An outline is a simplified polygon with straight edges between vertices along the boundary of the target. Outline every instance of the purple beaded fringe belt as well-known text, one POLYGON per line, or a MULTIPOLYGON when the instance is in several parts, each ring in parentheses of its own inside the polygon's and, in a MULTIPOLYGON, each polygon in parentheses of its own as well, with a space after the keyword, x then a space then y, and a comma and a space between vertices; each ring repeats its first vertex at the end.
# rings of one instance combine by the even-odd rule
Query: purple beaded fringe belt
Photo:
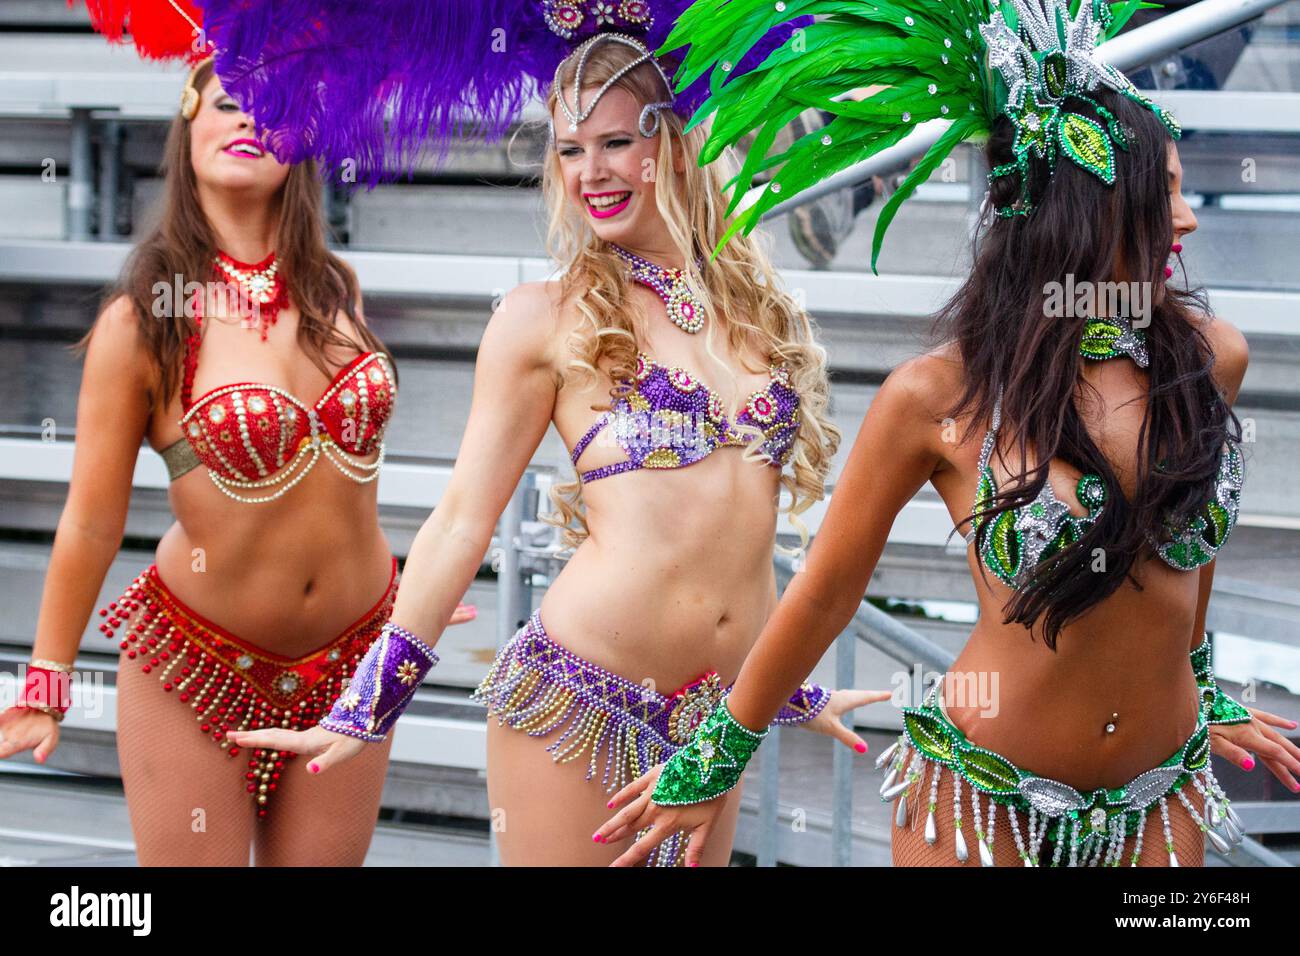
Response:
MULTIPOLYGON (((546 747, 558 763, 588 757, 587 780, 594 777, 604 751, 604 769, 600 784, 609 792, 619 789, 671 755, 691 739, 697 726, 715 709, 724 692, 719 676, 711 671, 667 697, 649 686, 638 684, 612 673, 560 646, 546 634, 537 611, 497 655, 488 673, 473 695, 501 722, 532 736, 546 736, 562 728, 558 737, 546 747)), ((647 865, 670 866, 681 862, 687 839, 681 832, 666 840, 652 855, 647 865)))

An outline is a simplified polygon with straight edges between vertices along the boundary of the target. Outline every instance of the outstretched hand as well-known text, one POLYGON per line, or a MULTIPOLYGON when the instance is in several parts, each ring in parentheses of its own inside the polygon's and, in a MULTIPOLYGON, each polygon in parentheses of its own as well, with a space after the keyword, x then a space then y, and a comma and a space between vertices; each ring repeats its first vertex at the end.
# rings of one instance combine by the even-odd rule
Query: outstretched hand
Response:
POLYGON ((1268 712, 1251 708, 1245 708, 1254 718, 1250 723, 1223 725, 1210 725, 1211 751, 1248 771, 1255 767, 1253 754, 1257 754, 1266 767, 1291 791, 1300 793, 1300 785, 1294 775, 1300 775, 1300 750, 1295 743, 1272 728, 1296 729, 1296 722, 1268 712))
POLYGON ((0 760, 29 749, 33 750, 33 759, 42 765, 57 747, 59 739, 59 724, 55 717, 33 708, 13 706, 0 713, 0 760))
POLYGON ((816 717, 795 726, 811 731, 823 734, 838 740, 861 755, 867 752, 867 745, 852 729, 841 722, 840 717, 844 714, 866 705, 891 699, 892 691, 845 690, 834 690, 822 711, 816 717))
MULTIPOLYGON (((612 862, 612 866, 634 866, 643 863, 659 844, 676 833, 684 831, 689 839, 685 855, 686 866, 697 866, 710 836, 725 806, 725 795, 703 802, 681 806, 661 806, 652 802, 651 797, 663 767, 661 763, 615 794, 607 806, 620 810, 599 828, 592 838, 598 843, 615 843, 650 829, 612 862)), ((834 690, 820 714, 796 726, 837 739, 858 753, 866 753, 867 746, 858 735, 839 721, 842 715, 869 704, 890 700, 892 691, 834 690)))
MULTIPOLYGON (((364 750, 367 742, 352 736, 331 731, 318 725, 301 731, 271 728, 252 731, 227 731, 227 740, 238 746, 268 749, 313 757, 306 764, 307 773, 317 774, 353 758, 364 750)), ((477 617, 477 606, 459 603, 447 623, 449 625, 464 623, 477 617)))
POLYGON ((227 739, 237 746, 262 748, 303 755, 313 758, 305 763, 307 772, 315 774, 353 758, 367 746, 367 742, 357 738, 327 730, 318 725, 302 731, 293 731, 285 729, 264 729, 252 731, 227 731, 227 739))
POLYGON ((599 828, 592 838, 599 843, 614 843, 635 835, 641 830, 651 826, 650 832, 638 839, 610 865, 617 867, 628 867, 642 864, 659 844, 679 831, 686 831, 689 839, 685 855, 685 865, 697 867, 708 838, 724 808, 725 795, 700 803, 683 806, 659 806, 650 799, 664 765, 659 764, 619 791, 608 804, 611 809, 624 808, 599 828))

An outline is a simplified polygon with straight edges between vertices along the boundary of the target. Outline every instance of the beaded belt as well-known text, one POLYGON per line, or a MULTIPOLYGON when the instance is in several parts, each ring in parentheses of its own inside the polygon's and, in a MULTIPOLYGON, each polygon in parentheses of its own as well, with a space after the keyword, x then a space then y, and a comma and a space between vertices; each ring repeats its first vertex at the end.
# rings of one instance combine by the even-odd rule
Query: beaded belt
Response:
MULTIPOLYGON (((377 604, 330 643, 300 658, 286 658, 266 651, 239 638, 185 606, 164 584, 155 565, 151 565, 126 588, 122 595, 98 613, 106 619, 99 628, 110 639, 138 611, 138 615, 119 643, 126 659, 139 661, 144 674, 156 670, 164 692, 175 691, 178 701, 190 704, 201 731, 234 758, 241 750, 226 739, 226 732, 274 728, 301 729, 314 726, 328 710, 348 677, 390 615, 397 587, 397 562, 394 557, 388 588, 377 604)), ((253 798, 259 819, 266 816, 268 803, 286 762, 295 754, 256 747, 247 763, 246 789, 253 798)))
POLYGON ((963 863, 969 855, 962 829, 961 781, 970 786, 974 826, 981 864, 991 866, 997 806, 1003 807, 1023 865, 1040 866, 1039 854, 1044 835, 1054 844, 1050 865, 1057 866, 1068 847, 1068 865, 1120 865, 1128 838, 1136 836, 1130 863, 1137 866, 1147 813, 1158 806, 1171 866, 1177 866, 1168 814, 1167 800, 1175 795, 1219 851, 1227 852, 1242 836, 1240 821, 1212 772, 1206 707, 1198 707, 1197 726, 1186 742, 1164 762, 1117 789, 1097 789, 1085 795, 1066 784, 1021 770, 999 753, 973 745, 936 704, 937 684, 920 708, 903 708, 904 732, 876 761, 877 768, 891 764, 881 788, 881 799, 886 802, 899 796, 895 825, 905 827, 911 788, 923 786, 928 764, 931 773, 925 841, 933 845, 937 839, 935 812, 940 773, 947 767, 953 780, 953 812, 956 858, 963 863), (1189 781, 1204 798, 1208 821, 1196 810, 1182 790, 1189 781), (987 796, 987 820, 982 819, 980 794, 987 796), (1022 835, 1018 813, 1027 814, 1027 831, 1022 835))
MULTIPOLYGON (((609 792, 621 788, 690 742, 700 724, 712 713, 728 689, 713 670, 668 695, 631 681, 586 660, 555 642, 545 630, 536 610, 502 649, 472 697, 487 706, 500 722, 535 736, 545 736, 563 727, 557 739, 546 747, 558 763, 588 756, 587 780, 594 778, 603 751, 605 762, 600 784, 609 792)), ((831 692, 819 685, 803 684, 777 716, 775 723, 792 724, 812 719, 824 708, 831 692)), ((673 865, 682 861, 687 837, 679 832, 652 852, 648 865, 673 865)))

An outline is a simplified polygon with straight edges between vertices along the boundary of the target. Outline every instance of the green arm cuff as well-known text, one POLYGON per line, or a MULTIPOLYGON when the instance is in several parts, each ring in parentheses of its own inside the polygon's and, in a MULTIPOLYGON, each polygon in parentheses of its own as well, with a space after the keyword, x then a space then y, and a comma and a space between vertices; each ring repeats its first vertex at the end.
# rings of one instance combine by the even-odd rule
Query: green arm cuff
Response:
POLYGON ((1244 706, 1222 691, 1213 674, 1211 646, 1207 633, 1198 647, 1190 653, 1191 661, 1201 698, 1203 708, 1206 712, 1208 723, 1212 725, 1226 725, 1250 722, 1253 718, 1244 706))
POLYGON ((665 764, 651 797, 653 803, 665 806, 687 805, 711 800, 733 789, 738 783, 745 766, 768 731, 755 732, 737 722, 730 712, 725 698, 701 725, 692 741, 677 752, 665 764))

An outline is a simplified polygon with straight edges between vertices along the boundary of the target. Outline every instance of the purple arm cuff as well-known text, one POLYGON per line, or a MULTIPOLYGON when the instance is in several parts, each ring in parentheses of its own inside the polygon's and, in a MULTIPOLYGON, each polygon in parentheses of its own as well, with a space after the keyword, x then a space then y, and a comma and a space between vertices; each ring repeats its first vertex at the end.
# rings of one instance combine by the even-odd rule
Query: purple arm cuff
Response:
POLYGON ((831 690, 820 685, 804 682, 773 719, 772 723, 789 725, 805 722, 814 718, 824 709, 831 696, 831 690))
POLYGON ((327 730, 373 742, 384 741, 387 733, 407 706, 426 674, 440 660, 432 648, 407 630, 389 621, 384 627, 355 670, 350 681, 320 726, 327 730))

